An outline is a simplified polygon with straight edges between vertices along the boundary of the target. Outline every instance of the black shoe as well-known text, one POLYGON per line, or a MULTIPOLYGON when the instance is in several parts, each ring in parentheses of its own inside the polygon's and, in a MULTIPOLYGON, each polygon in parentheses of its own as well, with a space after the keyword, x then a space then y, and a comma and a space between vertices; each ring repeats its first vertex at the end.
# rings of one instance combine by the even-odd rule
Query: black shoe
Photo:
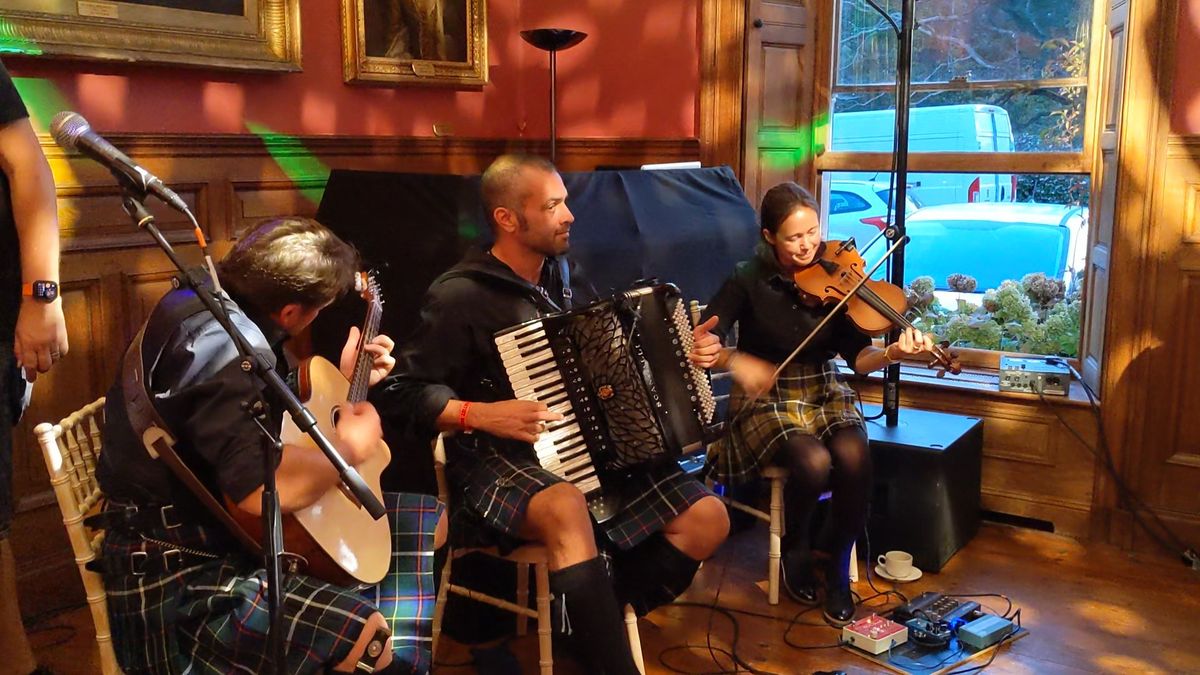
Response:
POLYGON ((855 605, 848 580, 839 580, 826 584, 826 594, 823 611, 823 616, 827 623, 839 628, 848 624, 853 620, 855 613, 855 605))
POLYGON ((787 595, 800 604, 808 606, 815 606, 819 603, 818 594, 818 584, 813 569, 810 556, 800 553, 789 556, 786 550, 781 558, 781 579, 782 585, 787 595), (802 558, 799 560, 791 560, 789 565, 789 558, 802 558))

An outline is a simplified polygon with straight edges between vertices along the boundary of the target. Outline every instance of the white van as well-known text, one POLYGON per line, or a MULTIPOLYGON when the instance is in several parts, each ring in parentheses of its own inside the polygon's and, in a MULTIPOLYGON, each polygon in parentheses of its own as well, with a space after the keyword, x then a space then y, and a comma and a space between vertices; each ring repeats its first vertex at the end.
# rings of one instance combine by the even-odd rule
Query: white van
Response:
MULTIPOLYGON (((909 152, 1014 152, 1012 127, 1007 111, 997 105, 962 104, 911 108, 910 114, 909 152)), ((984 202, 1013 202, 1016 197, 1016 176, 1012 174, 956 173, 920 173, 909 173, 908 181, 912 195, 925 205, 984 202)), ((893 152, 895 110, 888 110, 837 113, 832 116, 830 151, 893 152)), ((834 179, 888 182, 887 172, 837 172, 834 179)))

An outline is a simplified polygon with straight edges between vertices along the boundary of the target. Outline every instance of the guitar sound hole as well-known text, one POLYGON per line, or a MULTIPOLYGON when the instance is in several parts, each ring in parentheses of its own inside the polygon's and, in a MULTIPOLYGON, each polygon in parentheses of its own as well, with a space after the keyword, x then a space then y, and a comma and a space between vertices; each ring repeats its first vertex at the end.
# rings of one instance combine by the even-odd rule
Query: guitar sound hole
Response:
POLYGON ((339 424, 341 407, 336 405, 331 412, 331 420, 335 428, 339 424))

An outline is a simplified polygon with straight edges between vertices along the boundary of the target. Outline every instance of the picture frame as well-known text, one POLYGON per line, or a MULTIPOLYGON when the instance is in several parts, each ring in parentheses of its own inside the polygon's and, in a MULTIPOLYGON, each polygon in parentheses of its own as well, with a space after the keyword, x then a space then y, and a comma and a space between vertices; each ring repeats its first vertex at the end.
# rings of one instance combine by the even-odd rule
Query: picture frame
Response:
POLYGON ((436 86, 460 88, 480 88, 488 81, 486 13, 486 0, 342 0, 342 41, 344 81, 351 84, 436 86))
POLYGON ((300 0, 33 0, 5 0, 0 11, 0 23, 8 29, 0 34, 0 53, 57 56, 95 60, 186 65, 209 68, 257 71, 297 71, 301 70, 300 0))

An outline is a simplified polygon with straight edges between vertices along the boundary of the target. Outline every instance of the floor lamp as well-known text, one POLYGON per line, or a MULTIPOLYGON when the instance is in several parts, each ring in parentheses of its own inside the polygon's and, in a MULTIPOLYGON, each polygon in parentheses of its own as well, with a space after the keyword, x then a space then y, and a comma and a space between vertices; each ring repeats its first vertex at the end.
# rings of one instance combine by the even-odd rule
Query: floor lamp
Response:
POLYGON ((552 163, 556 162, 556 56, 557 52, 574 46, 583 41, 587 34, 576 30, 552 28, 541 28, 521 31, 522 38, 530 44, 538 48, 549 52, 550 62, 550 159, 552 163))

